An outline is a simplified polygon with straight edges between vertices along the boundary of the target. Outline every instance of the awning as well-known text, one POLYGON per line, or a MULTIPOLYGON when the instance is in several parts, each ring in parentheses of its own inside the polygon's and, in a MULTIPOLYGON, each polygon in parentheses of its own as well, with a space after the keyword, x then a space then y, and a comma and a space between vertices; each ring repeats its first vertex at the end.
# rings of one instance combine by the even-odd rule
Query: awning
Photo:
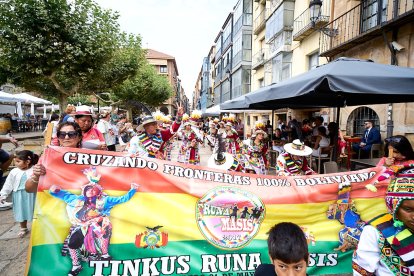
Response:
POLYGON ((43 104, 52 104, 52 102, 48 101, 38 97, 25 93, 21 93, 17 94, 12 95, 18 98, 21 99, 22 102, 26 103, 43 104))
POLYGON ((0 101, 3 103, 14 103, 23 101, 20 97, 16 97, 15 95, 1 91, 0 92, 0 101))

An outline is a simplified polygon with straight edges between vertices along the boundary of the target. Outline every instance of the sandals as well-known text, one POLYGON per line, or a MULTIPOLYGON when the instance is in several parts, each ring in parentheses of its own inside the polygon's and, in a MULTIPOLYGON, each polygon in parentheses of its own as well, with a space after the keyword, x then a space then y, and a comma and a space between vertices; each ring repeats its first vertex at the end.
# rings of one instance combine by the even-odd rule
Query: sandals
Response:
POLYGON ((28 235, 29 230, 26 228, 21 228, 18 234, 19 239, 20 238, 23 238, 27 233, 28 235))

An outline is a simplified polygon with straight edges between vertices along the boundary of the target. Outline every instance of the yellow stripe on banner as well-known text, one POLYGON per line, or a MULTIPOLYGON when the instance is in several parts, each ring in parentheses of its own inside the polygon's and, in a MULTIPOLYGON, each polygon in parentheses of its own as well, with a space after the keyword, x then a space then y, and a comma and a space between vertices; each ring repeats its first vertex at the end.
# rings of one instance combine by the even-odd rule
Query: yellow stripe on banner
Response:
MULTIPOLYGON (((186 194, 158 193, 138 193, 130 201, 116 206, 112 209, 110 218, 113 228, 111 243, 134 243, 136 235, 145 232, 147 227, 163 226, 160 231, 168 233, 168 241, 201 240, 205 240, 197 226, 195 218, 195 205, 198 198, 186 194)), ((335 220, 327 220, 326 215, 330 202, 325 203, 305 204, 278 204, 266 205, 266 215, 256 239, 267 239, 267 232, 274 224, 285 221, 294 222, 312 232, 316 239, 326 241, 338 239, 338 231, 344 226, 335 220)), ((68 233, 70 226, 66 212, 66 203, 49 195, 45 192, 38 192, 37 197, 37 203, 35 213, 36 218, 33 223, 32 245, 53 244, 63 242, 68 233)), ((355 200, 358 211, 363 214, 362 219, 367 220, 379 214, 386 212, 384 200, 380 199, 361 199, 355 200)), ((112 196, 120 196, 125 192, 113 191, 104 191, 112 196)))

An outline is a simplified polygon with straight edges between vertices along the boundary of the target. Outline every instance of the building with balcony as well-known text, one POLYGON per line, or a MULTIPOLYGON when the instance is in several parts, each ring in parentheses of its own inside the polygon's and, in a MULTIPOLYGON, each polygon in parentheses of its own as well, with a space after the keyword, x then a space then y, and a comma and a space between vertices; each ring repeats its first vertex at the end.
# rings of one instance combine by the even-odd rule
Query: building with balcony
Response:
MULTIPOLYGON (((343 56, 364 59, 370 59, 379 63, 396 65, 408 67, 414 67, 414 59, 412 55, 414 51, 414 9, 412 0, 364 0, 359 2, 347 0, 337 0, 332 10, 331 20, 324 28, 325 32, 321 32, 320 47, 320 56, 325 57, 330 60, 343 56)), ((400 103, 399 104, 377 105, 358 107, 345 107, 341 113, 341 128, 346 129, 347 135, 357 135, 361 133, 364 120, 368 118, 375 120, 380 129, 383 138, 392 134, 400 134, 405 135, 414 143, 414 103, 400 103)))
POLYGON ((177 111, 176 109, 177 103, 183 104, 186 99, 185 93, 180 80, 176 61, 174 57, 164 53, 151 49, 147 49, 146 56, 147 61, 154 66, 159 75, 162 75, 166 77, 173 88, 174 92, 175 92, 173 96, 166 101, 158 109, 165 114, 170 114, 175 115, 177 111))
POLYGON ((253 19, 252 14, 253 4, 252 0, 239 0, 236 4, 233 11, 229 14, 224 23, 222 28, 214 41, 215 45, 215 54, 213 59, 211 59, 213 71, 214 84, 213 91, 215 105, 219 104, 247 93, 251 91, 251 71, 252 49, 252 31, 253 19))

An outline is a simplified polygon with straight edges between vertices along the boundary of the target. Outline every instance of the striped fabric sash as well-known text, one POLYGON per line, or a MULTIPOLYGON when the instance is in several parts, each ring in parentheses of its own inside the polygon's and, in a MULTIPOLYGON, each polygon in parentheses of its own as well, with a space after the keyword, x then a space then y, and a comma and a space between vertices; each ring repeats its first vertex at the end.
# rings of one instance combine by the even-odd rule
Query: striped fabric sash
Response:
POLYGON ((156 156, 155 152, 160 151, 161 151, 161 146, 163 142, 160 132, 158 132, 150 138, 145 132, 138 136, 139 142, 142 146, 148 153, 149 157, 155 158, 156 156))
POLYGON ((305 175, 312 174, 312 170, 308 167, 307 160, 306 158, 303 158, 303 161, 301 160, 294 161, 290 156, 290 154, 285 152, 282 155, 285 160, 286 164, 286 171, 291 175, 297 175, 301 173, 302 170, 305 175))
POLYGON ((407 228, 396 228, 393 224, 393 220, 392 215, 386 213, 375 218, 369 223, 373 226, 377 228, 380 233, 380 238, 379 242, 381 250, 381 259, 388 268, 397 275, 414 275, 414 236, 411 230, 407 228))

